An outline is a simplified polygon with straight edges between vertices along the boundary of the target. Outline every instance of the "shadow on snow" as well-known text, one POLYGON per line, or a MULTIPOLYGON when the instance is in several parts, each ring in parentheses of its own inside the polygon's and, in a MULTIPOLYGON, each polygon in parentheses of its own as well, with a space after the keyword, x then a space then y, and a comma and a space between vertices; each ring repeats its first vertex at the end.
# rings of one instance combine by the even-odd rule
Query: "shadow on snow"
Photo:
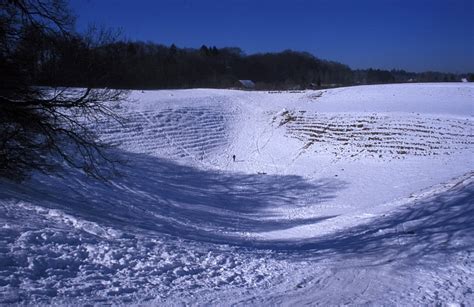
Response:
POLYGON ((122 175, 106 183, 91 180, 75 170, 66 170, 62 177, 37 175, 19 188, 17 185, 0 193, 1 198, 19 201, 27 201, 50 209, 60 209, 72 216, 95 222, 102 226, 112 227, 128 233, 153 231, 183 238, 209 242, 243 245, 255 245, 240 234, 247 232, 259 232, 289 228, 300 225, 317 223, 332 216, 293 220, 283 219, 273 211, 283 206, 289 207, 310 206, 330 200, 346 185, 343 181, 330 178, 310 182, 299 176, 259 175, 204 170, 177 164, 171 161, 146 155, 121 152, 118 154, 130 162, 118 167, 122 175))
POLYGON ((348 184, 340 180, 332 178, 308 181, 299 176, 257 175, 203 170, 175 163, 143 154, 119 153, 131 162, 119 167, 123 175, 107 183, 92 180, 73 170, 63 174, 63 178, 38 175, 20 187, 16 184, 3 182, 3 187, 11 186, 0 193, 0 198, 18 201, 27 201, 50 209, 60 209, 72 216, 95 222, 102 226, 113 227, 129 234, 154 232, 197 241, 219 243, 274 250, 286 259, 310 258, 318 259, 332 255, 346 257, 373 256, 379 264, 397 259, 412 259, 417 256, 446 254, 474 247, 474 183, 457 186, 446 192, 416 202, 366 224, 345 229, 337 233, 314 239, 264 242, 247 239, 240 234, 247 232, 260 232, 285 229, 301 225, 316 223, 334 216, 290 220, 279 217, 273 209, 284 207, 313 206, 332 199, 348 184))
MULTIPOLYGON (((314 258, 319 258, 331 256, 354 257, 367 256, 377 261, 371 263, 375 265, 405 259, 410 261, 433 256, 454 254, 461 251, 468 251, 474 249, 474 181, 466 185, 460 184, 443 193, 419 200, 409 206, 404 207, 377 219, 370 223, 350 228, 328 236, 295 242, 272 242, 270 246, 266 247, 278 250, 288 259, 288 254, 292 255, 289 259, 314 258)), ((265 247, 264 243, 259 247, 265 247)))

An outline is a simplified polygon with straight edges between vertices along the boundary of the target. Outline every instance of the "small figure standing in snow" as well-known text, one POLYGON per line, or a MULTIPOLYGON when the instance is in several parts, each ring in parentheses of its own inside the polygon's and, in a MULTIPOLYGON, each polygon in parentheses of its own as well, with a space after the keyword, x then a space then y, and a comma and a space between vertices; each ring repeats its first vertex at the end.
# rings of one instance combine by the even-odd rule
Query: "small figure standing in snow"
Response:
POLYGON ((234 155, 231 157, 233 158, 233 162, 235 162, 236 158, 236 156, 234 155))

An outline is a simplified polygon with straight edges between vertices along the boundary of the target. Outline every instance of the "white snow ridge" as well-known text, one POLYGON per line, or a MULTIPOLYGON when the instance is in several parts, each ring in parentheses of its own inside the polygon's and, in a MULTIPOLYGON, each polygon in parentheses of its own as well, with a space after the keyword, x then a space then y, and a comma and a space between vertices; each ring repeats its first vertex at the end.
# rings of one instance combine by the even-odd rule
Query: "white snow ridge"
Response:
POLYGON ((117 166, 121 174, 108 182, 98 182, 73 169, 66 169, 53 176, 37 174, 22 184, 0 180, 0 304, 5 305, 234 305, 437 305, 472 306, 474 301, 474 150, 473 142, 474 86, 468 83, 365 86, 293 93, 276 93, 204 89, 137 92, 117 110, 125 119, 124 125, 105 121, 95 127, 102 140, 119 144, 111 153, 127 163, 117 166))

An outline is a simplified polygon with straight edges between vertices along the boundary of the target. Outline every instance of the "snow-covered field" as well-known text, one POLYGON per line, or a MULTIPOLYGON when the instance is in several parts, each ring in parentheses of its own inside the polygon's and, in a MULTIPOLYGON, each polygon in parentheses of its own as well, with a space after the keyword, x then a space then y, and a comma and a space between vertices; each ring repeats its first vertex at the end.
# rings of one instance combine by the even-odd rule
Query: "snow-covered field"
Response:
POLYGON ((385 305, 474 305, 474 85, 452 83, 363 86, 320 91, 288 92, 253 92, 203 89, 132 92, 131 99, 116 109, 126 120, 123 126, 115 122, 102 122, 96 128, 103 140, 120 144, 113 154, 128 162, 118 167, 122 175, 106 183, 95 181, 70 168, 55 176, 36 174, 23 184, 0 180, 0 304, 76 304, 227 305, 331 305, 354 304, 385 305))

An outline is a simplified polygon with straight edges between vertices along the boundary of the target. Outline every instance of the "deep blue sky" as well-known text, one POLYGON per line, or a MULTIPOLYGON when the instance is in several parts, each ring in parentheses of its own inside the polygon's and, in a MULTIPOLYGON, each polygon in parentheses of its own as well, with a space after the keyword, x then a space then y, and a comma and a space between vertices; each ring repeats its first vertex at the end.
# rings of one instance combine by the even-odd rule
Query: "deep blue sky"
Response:
POLYGON ((82 31, 90 24, 102 25, 108 27, 121 28, 126 38, 132 40, 151 41, 168 45, 174 43, 179 47, 199 47, 203 44, 220 47, 237 46, 249 54, 253 53, 289 49, 307 51, 320 58, 342 62, 354 68, 404 69, 411 71, 424 71, 428 70, 458 72, 474 71, 474 0, 264 0, 70 0, 70 5, 77 16, 77 28, 82 31))

